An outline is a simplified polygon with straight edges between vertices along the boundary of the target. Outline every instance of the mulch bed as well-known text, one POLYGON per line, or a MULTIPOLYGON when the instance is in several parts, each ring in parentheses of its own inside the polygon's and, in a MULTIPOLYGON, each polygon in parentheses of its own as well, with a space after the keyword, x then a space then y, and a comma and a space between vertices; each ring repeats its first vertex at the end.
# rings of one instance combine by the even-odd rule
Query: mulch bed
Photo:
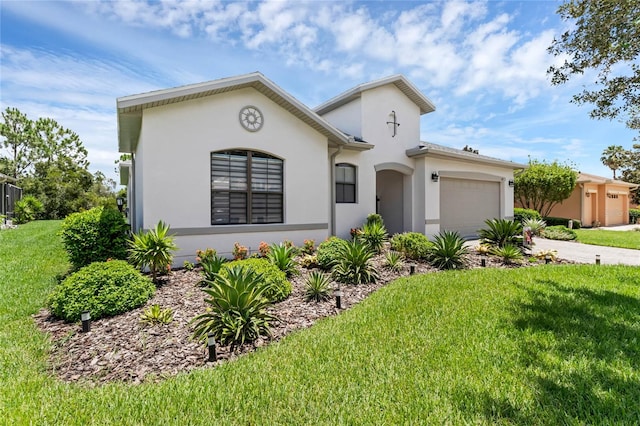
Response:
MULTIPOLYGON (((50 335, 52 346, 50 354, 50 369, 53 374, 65 381, 96 385, 114 381, 137 383, 156 381, 197 368, 210 368, 278 340, 295 330, 309 327, 322 318, 340 314, 334 299, 318 303, 304 301, 304 282, 310 271, 302 268, 301 274, 292 278, 293 292, 287 299, 272 306, 271 310, 280 320, 271 327, 272 337, 260 339, 231 351, 230 347, 217 346, 218 362, 207 362, 207 349, 203 344, 191 339, 193 331, 189 321, 207 309, 204 300, 206 295, 198 284, 201 278, 199 271, 177 270, 162 278, 155 295, 142 307, 118 316, 92 321, 90 333, 82 333, 80 323, 67 323, 51 316, 48 310, 42 309, 34 318, 39 328, 50 335), (173 321, 165 325, 146 325, 139 321, 144 308, 154 304, 173 309, 173 321)), ((365 298, 373 292, 396 278, 409 275, 408 263, 401 273, 394 273, 383 267, 384 257, 380 255, 374 259, 382 278, 374 284, 342 285, 342 310, 347 309, 365 298)), ((415 274, 438 272, 433 267, 423 263, 415 263, 415 274)), ((468 268, 479 268, 481 261, 479 255, 471 254, 468 258, 468 268)), ((487 267, 506 267, 492 258, 486 258, 487 267)))

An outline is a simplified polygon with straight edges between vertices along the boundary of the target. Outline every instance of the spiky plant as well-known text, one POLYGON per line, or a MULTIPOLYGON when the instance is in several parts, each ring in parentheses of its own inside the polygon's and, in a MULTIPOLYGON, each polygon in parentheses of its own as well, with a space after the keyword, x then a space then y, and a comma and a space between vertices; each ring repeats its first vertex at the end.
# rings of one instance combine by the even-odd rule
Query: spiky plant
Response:
POLYGON ((307 278, 305 282, 305 299, 308 301, 312 301, 318 302, 327 300, 331 298, 331 279, 328 275, 318 271, 312 271, 307 278))
POLYGON ((385 253, 385 267, 386 267, 396 273, 401 271, 404 267, 404 257, 402 253, 392 250, 385 253))
POLYGON ((215 281, 215 275, 218 274, 224 263, 227 262, 227 259, 214 253, 214 254, 210 256, 204 257, 201 260, 203 279, 201 282, 208 281, 215 281))
POLYGON ((154 282, 156 281, 157 275, 160 271, 166 270, 171 264, 173 260, 173 251, 177 250, 173 237, 168 234, 170 227, 162 221, 159 221, 154 228, 146 232, 142 230, 132 235, 132 240, 129 241, 129 261, 136 267, 142 269, 148 266, 154 282))
POLYGON ((527 228, 527 227, 531 229, 531 233, 535 236, 537 236, 541 235, 541 233, 546 227, 547 226, 545 221, 540 219, 528 218, 530 219, 525 219, 522 223, 523 228, 527 228))
POLYGON ((523 259, 523 255, 521 251, 517 246, 510 244, 506 244, 501 247, 495 247, 491 250, 491 254, 500 257, 505 264, 519 263, 523 259))
POLYGON ((297 265, 294 259, 295 253, 292 246, 284 244, 272 244, 268 253, 267 258, 272 264, 276 266, 289 277, 298 273, 296 267, 297 265))
POLYGON ((518 222, 502 219, 487 219, 485 222, 487 228, 479 230, 479 236, 482 244, 486 244, 498 247, 502 247, 508 244, 516 245, 522 237, 522 225, 518 222))
POLYGON ((210 287, 202 290, 210 296, 204 301, 210 306, 206 312, 195 317, 191 323, 195 323, 193 337, 198 340, 205 341, 209 332, 213 334, 214 338, 222 345, 230 345, 234 348, 247 342, 251 342, 262 336, 270 336, 270 324, 278 319, 274 316, 268 313, 267 309, 270 303, 264 294, 267 288, 261 275, 255 273, 252 269, 239 266, 234 266, 228 270, 226 276, 216 275, 215 280, 209 283, 210 287))
POLYGON ((162 309, 159 304, 155 304, 150 306, 144 310, 141 316, 141 322, 149 325, 162 324, 166 324, 170 323, 173 319, 173 312, 171 308, 162 309))
POLYGON ((333 274, 336 281, 344 283, 357 284, 374 282, 379 278, 379 274, 372 263, 372 259, 375 254, 368 245, 354 239, 354 241, 346 242, 339 249, 338 263, 333 268, 333 274))
POLYGON ((464 240, 460 237, 459 233, 445 230, 439 233, 433 240, 428 255, 428 261, 435 267, 446 270, 453 269, 460 269, 464 267, 465 263, 465 257, 468 253, 468 249, 464 245, 464 240))
POLYGON ((364 224, 362 230, 356 237, 369 245, 371 249, 377 253, 380 253, 385 243, 388 239, 388 234, 386 229, 384 225, 380 222, 376 221, 372 221, 372 222, 364 224))

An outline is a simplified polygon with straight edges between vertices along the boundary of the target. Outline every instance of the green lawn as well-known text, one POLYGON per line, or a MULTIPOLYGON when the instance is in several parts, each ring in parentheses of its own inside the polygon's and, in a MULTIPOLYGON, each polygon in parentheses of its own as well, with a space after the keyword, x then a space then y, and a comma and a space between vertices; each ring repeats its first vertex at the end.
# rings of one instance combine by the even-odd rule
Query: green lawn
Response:
POLYGON ((55 261, 63 256, 55 234, 58 223, 34 223, 6 233, 0 231, 1 335, 0 418, 9 424, 439 424, 640 424, 640 271, 636 267, 583 265, 534 267, 508 270, 492 269, 436 273, 397 280, 341 315, 323 320, 310 329, 294 333, 281 342, 219 367, 180 375, 156 384, 131 385, 115 384, 92 388, 62 383, 45 373, 47 340, 37 332, 30 317, 42 305, 53 276, 66 268, 55 261))
POLYGON ((634 249, 640 249, 640 232, 631 230, 632 231, 615 231, 595 229, 580 229, 576 231, 578 238, 578 242, 588 244, 594 245, 614 247, 634 249))

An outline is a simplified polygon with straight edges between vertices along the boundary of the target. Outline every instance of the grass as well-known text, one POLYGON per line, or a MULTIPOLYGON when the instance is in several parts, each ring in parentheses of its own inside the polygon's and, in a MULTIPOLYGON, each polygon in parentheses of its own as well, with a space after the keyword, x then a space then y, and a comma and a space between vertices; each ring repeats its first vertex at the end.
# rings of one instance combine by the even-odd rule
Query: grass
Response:
POLYGON ((640 232, 631 230, 632 231, 615 231, 595 229, 591 230, 587 229, 574 230, 578 237, 578 242, 587 244, 623 248, 636 249, 640 249, 640 232))
POLYGON ((435 273, 396 280, 353 308, 257 352, 212 369, 203 369, 152 383, 135 386, 116 383, 95 388, 60 382, 46 372, 47 339, 36 331, 29 316, 41 306, 53 276, 66 268, 48 259, 63 257, 54 234, 58 224, 36 223, 21 227, 11 235, 0 232, 0 252, 3 262, 10 256, 13 272, 1 270, 2 296, 0 403, 0 417, 9 424, 468 424, 639 424, 640 418, 640 274, 636 267, 594 265, 544 266, 507 270, 489 269, 435 273))

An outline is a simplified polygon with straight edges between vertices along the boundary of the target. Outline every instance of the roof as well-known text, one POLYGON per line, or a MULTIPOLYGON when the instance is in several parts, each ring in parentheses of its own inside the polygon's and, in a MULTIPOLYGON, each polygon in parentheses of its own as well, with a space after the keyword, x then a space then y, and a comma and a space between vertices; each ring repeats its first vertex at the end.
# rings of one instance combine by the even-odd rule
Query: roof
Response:
POLYGON ((577 181, 579 183, 587 183, 604 184, 617 185, 624 186, 630 188, 635 188, 639 186, 639 185, 631 183, 626 182, 621 180, 608 178, 600 176, 584 173, 580 172, 577 181))
POLYGON ((370 82, 361 84, 331 99, 315 108, 314 111, 319 114, 323 115, 348 103, 360 97, 363 92, 387 85, 393 84, 419 107, 421 115, 435 111, 435 105, 421 91, 402 75, 398 74, 370 82))
POLYGON ((142 119, 142 111, 146 109, 214 95, 245 88, 253 88, 263 94, 289 112, 328 138, 331 143, 355 149, 371 149, 373 145, 360 142, 355 142, 316 113, 260 73, 255 72, 248 74, 216 80, 117 98, 117 107, 119 151, 129 153, 135 151, 140 134, 142 119))
POLYGON ((0 173, 0 182, 14 182, 14 184, 17 180, 14 178, 10 176, 0 173))
POLYGON ((407 156, 412 157, 428 157, 448 159, 478 163, 516 170, 517 169, 527 169, 527 165, 499 159, 459 149, 452 148, 437 144, 428 142, 421 142, 419 146, 406 151, 407 156))

